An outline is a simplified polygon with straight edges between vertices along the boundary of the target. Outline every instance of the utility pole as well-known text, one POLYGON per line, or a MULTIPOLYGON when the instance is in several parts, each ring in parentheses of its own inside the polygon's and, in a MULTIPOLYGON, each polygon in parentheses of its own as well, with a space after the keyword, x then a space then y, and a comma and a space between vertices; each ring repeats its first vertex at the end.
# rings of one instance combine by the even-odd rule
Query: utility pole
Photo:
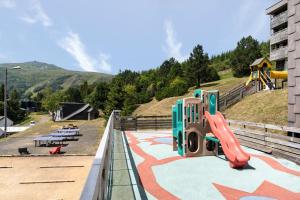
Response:
POLYGON ((7 134, 7 66, 5 69, 5 75, 4 90, 4 135, 6 138, 7 134))

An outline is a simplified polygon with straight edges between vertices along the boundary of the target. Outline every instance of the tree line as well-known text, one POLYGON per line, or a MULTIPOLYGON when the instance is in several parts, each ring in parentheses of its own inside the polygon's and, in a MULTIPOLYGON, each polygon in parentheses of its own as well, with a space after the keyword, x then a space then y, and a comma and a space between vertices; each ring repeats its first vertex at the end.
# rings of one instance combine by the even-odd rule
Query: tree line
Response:
POLYGON ((50 86, 42 91, 37 93, 32 99, 41 103, 43 110, 54 112, 59 108, 59 102, 82 102, 91 104, 95 109, 101 109, 107 117, 113 109, 117 109, 122 110, 122 115, 129 115, 135 110, 138 105, 151 101, 154 98, 161 100, 168 97, 179 96, 185 94, 190 87, 200 87, 202 83, 215 81, 220 79, 218 72, 224 70, 231 69, 234 76, 239 77, 249 75, 249 65, 256 59, 263 56, 268 56, 269 52, 269 42, 264 42, 260 43, 250 36, 241 39, 234 50, 221 53, 221 54, 209 57, 200 44, 194 47, 187 60, 181 63, 174 58, 166 59, 159 67, 152 69, 138 72, 129 70, 120 71, 109 83, 105 82, 101 82, 90 84, 86 81, 82 82, 79 86, 73 86, 65 90, 60 90, 54 91, 50 86))
MULTIPOLYGON (((12 120, 15 123, 17 123, 23 120, 26 116, 26 111, 21 109, 20 102, 20 96, 15 88, 7 97, 7 114, 8 118, 12 120)), ((1 84, 0 89, 0 115, 3 116, 4 114, 4 84, 1 84)))

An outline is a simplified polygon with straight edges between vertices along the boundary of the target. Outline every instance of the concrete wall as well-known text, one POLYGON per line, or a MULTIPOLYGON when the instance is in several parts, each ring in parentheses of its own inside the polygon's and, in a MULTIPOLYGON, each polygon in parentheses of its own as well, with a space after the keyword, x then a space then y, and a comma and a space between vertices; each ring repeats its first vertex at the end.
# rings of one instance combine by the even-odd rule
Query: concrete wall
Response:
POLYGON ((300 0, 288 0, 288 90, 289 88, 288 95, 288 122, 289 126, 300 127, 300 0))

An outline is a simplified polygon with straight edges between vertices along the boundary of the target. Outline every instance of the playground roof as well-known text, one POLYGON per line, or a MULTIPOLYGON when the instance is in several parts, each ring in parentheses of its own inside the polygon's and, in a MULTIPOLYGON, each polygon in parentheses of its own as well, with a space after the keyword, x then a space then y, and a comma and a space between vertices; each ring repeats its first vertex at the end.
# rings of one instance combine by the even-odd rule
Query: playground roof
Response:
MULTIPOLYGON (((278 159, 264 153, 249 148, 243 147, 247 152, 251 154, 251 159, 249 162, 249 166, 241 170, 231 168, 224 156, 217 157, 215 156, 193 157, 187 158, 178 156, 177 152, 172 150, 172 136, 170 131, 127 131, 124 136, 129 145, 128 153, 131 154, 131 163, 129 171, 137 174, 143 185, 142 190, 138 190, 133 187, 134 194, 139 191, 141 196, 146 195, 148 199, 198 199, 212 199, 216 200, 221 199, 300 199, 300 166, 284 159, 278 159)), ((136 181, 131 185, 136 186, 136 181)))
POLYGON ((262 57, 262 58, 257 59, 249 66, 251 67, 255 66, 262 67, 265 62, 269 68, 273 65, 271 63, 266 57, 262 57))

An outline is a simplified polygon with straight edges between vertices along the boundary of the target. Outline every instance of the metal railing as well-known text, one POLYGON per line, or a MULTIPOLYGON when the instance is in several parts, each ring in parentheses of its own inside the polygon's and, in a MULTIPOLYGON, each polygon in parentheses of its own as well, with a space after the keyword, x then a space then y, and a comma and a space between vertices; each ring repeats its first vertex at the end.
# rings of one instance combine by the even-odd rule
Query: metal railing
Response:
POLYGON ((236 120, 227 120, 228 123, 242 145, 265 152, 271 154, 275 156, 281 157, 294 162, 300 165, 300 137, 299 139, 300 132, 300 128, 281 126, 276 125, 259 123, 238 121, 236 120), (234 125, 234 127, 231 126, 234 125))
POLYGON ((287 22, 288 20, 288 13, 289 12, 285 11, 283 12, 278 15, 271 17, 271 28, 274 28, 282 24, 287 22))
POLYGON ((98 149, 93 162, 91 168, 80 197, 81 200, 97 200, 106 199, 109 189, 109 169, 111 165, 112 141, 112 134, 114 127, 115 111, 113 111, 110 116, 108 121, 98 149))
POLYGON ((250 84, 247 86, 246 87, 244 83, 230 90, 226 93, 222 95, 220 95, 219 102, 219 109, 220 111, 224 111, 224 110, 238 102, 246 96, 256 93, 257 91, 256 85, 252 84, 250 84))
POLYGON ((158 130, 171 129, 172 125, 172 120, 171 115, 167 115, 165 116, 122 116, 120 126, 122 131, 129 130, 134 130, 132 131, 141 130, 147 130, 145 129, 158 130))

